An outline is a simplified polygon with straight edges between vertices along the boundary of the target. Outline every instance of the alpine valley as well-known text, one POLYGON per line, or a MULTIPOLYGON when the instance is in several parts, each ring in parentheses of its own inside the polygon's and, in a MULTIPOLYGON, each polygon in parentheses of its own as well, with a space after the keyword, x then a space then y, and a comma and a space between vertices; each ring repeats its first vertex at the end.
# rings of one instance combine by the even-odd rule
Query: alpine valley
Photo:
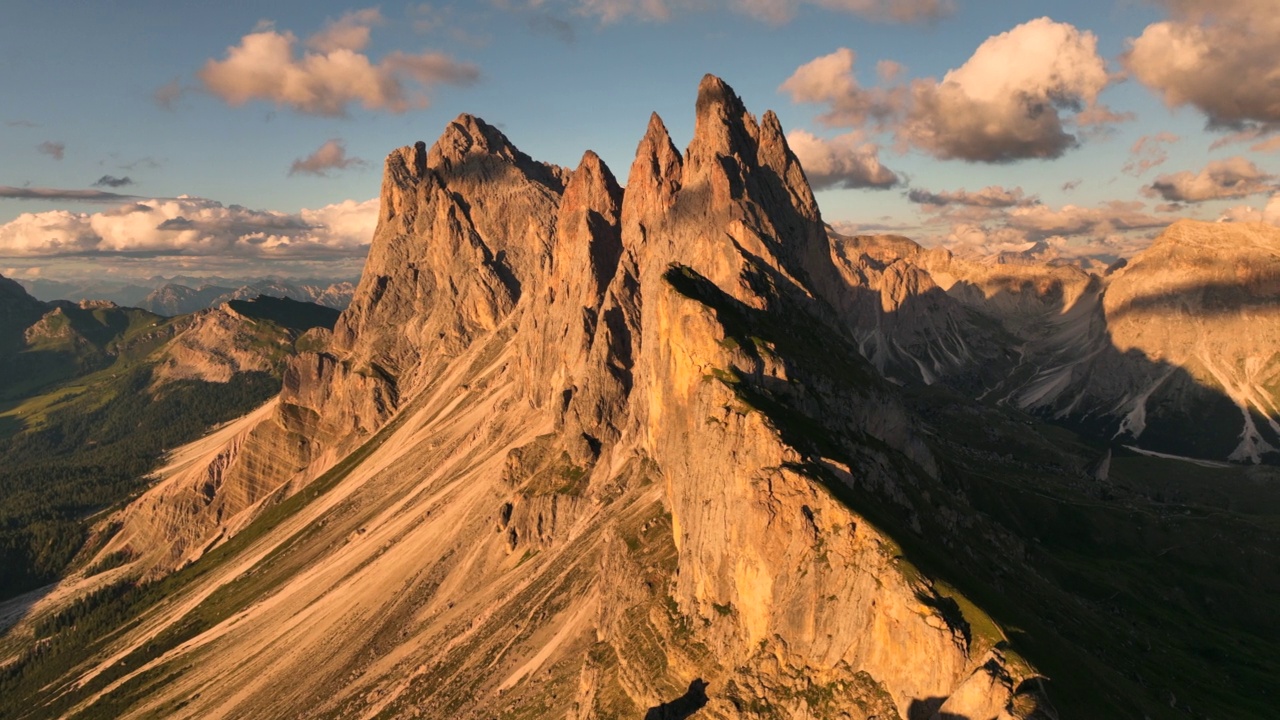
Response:
MULTIPOLYGON (((61 456, 63 504, 15 511, 4 529, 23 572, 0 609, 0 718, 802 718, 807 719, 1274 718, 1280 612, 1280 228, 1258 224, 1174 222, 1146 251, 1102 271, 1018 257, 964 258, 896 236, 840 236, 824 223, 804 172, 772 111, 757 119, 722 80, 707 75, 697 90, 694 138, 682 154, 654 114, 622 185, 592 151, 573 170, 532 160, 484 120, 462 114, 435 141, 398 148, 386 158, 378 223, 362 276, 343 312, 287 300, 237 300, 172 319, 107 304, 41 304, 8 280, 1 284, 6 452, 30 465, 61 456), (48 553, 39 523, 57 521, 73 540, 48 553), (110 448, 141 462, 111 465, 110 448)), ((12 464, 0 474, 6 499, 33 492, 12 464)))

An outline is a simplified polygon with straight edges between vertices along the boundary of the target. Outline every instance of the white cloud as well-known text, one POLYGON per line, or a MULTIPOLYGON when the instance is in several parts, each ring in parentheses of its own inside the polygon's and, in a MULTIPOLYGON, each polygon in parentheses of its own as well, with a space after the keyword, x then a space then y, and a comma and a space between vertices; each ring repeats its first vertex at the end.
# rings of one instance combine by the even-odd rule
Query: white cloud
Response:
POLYGON ((1098 103, 1098 96, 1111 80, 1104 61, 1097 53, 1097 36, 1064 23, 1040 17, 986 40, 962 66, 948 72, 940 81, 927 78, 888 88, 861 88, 853 75, 854 53, 846 47, 801 66, 780 88, 796 102, 819 103, 830 106, 819 120, 828 125, 862 127, 871 124, 878 128, 891 125, 901 146, 918 148, 938 158, 997 163, 1029 158, 1057 158, 1079 142, 1067 129, 1068 124, 1105 125, 1127 119, 1098 103))
POLYGON ((1262 171, 1252 162, 1240 156, 1236 156, 1223 160, 1211 162, 1198 173, 1186 171, 1160 176, 1149 186, 1143 189, 1143 193, 1150 197, 1160 197, 1171 202, 1186 202, 1193 203, 1219 199, 1236 198, 1273 191, 1275 187, 1272 182, 1275 177, 1262 171))
POLYGON ((326 116, 342 116, 353 102, 369 110, 384 110, 396 113, 429 105, 424 89, 437 84, 467 85, 479 80, 479 70, 472 64, 459 62, 442 53, 428 52, 417 55, 396 51, 376 63, 360 51, 367 42, 371 16, 358 13, 345 16, 308 40, 309 51, 296 55, 297 38, 291 33, 267 28, 245 35, 237 45, 228 48, 225 60, 209 60, 197 75, 207 90, 235 107, 256 99, 267 100, 302 113, 326 116), (406 89, 407 82, 420 86, 416 92, 406 89))
POLYGON ((307 157, 297 159, 292 163, 289 174, 308 174, 318 176, 326 176, 329 170, 340 170, 352 167, 363 166, 367 164, 363 159, 347 156, 345 145, 341 139, 329 139, 307 157))
POLYGON ((989 258, 1002 254, 1018 255, 1043 261, 1060 259, 1089 264, 1096 262, 1109 263, 1120 257, 1130 257, 1150 244, 1153 237, 1175 219, 1148 214, 1143 203, 1112 201, 1093 207, 1070 205, 1055 208, 1040 204, 1027 204, 1004 207, 962 206, 957 209, 947 208, 927 223, 936 228, 938 222, 944 223, 943 230, 924 231, 920 236, 924 244, 940 244, 961 255, 989 258))
POLYGON ((855 132, 830 139, 823 139, 803 130, 794 130, 787 135, 788 143, 803 167, 807 177, 814 189, 822 189, 830 187, 887 189, 900 184, 901 178, 893 171, 883 165, 878 158, 878 146, 873 143, 866 142, 861 133, 855 132))
POLYGON ((1122 172, 1138 177, 1147 171, 1164 163, 1168 158, 1168 151, 1165 146, 1180 141, 1179 135, 1168 132, 1161 132, 1154 135, 1145 135, 1139 138, 1130 149, 1130 160, 1122 167, 1122 172))
POLYGON ((29 256, 91 255, 116 253, 234 257, 260 257, 281 259, 330 256, 343 257, 364 253, 377 221, 378 199, 361 202, 348 201, 294 214, 249 209, 236 205, 227 206, 212 200, 183 196, 178 198, 143 200, 96 213, 75 213, 62 210, 24 214, 0 227, 0 256, 29 256))
POLYGON ((1261 209, 1248 205, 1236 206, 1228 209, 1219 217, 1219 221, 1249 222, 1253 223, 1260 222, 1280 226, 1280 192, 1270 198, 1265 206, 1261 209))
POLYGON ((362 51, 368 46, 372 27, 383 23, 383 18, 379 9, 375 7, 348 12, 339 19, 328 23, 325 28, 308 39, 306 44, 309 49, 322 53, 329 53, 339 50, 362 51))
POLYGON ((1211 126, 1227 128, 1280 125, 1280 83, 1275 72, 1280 65, 1280 15, 1274 0, 1159 0, 1169 11, 1170 19, 1147 26, 1139 37, 1132 40, 1123 62, 1138 80, 1160 94, 1169 107, 1193 105, 1205 113, 1211 126))
POLYGON ((1024 232, 1030 240, 1039 240, 1055 236, 1070 237, 1082 236, 1105 237, 1133 230, 1163 228, 1169 224, 1169 219, 1147 214, 1144 203, 1138 201, 1111 201, 1095 207, 1066 205, 1056 210, 1044 205, 1013 208, 1008 212, 1005 221, 1008 227, 1024 232))
POLYGON ((877 126, 901 111, 905 101, 905 91, 901 88, 895 91, 882 88, 862 88, 853 73, 857 53, 848 48, 840 48, 832 53, 817 58, 799 67, 778 89, 790 95, 793 102, 829 105, 828 109, 819 116, 819 122, 829 126, 861 127, 871 124, 877 126))
POLYGON ((910 202, 930 206, 941 207, 956 205, 986 208, 1004 208, 1037 205, 1040 201, 1033 197, 1027 197, 1022 188, 1018 187, 1010 189, 999 186, 989 186, 973 192, 962 189, 958 191, 932 192, 918 188, 909 191, 907 197, 910 202))

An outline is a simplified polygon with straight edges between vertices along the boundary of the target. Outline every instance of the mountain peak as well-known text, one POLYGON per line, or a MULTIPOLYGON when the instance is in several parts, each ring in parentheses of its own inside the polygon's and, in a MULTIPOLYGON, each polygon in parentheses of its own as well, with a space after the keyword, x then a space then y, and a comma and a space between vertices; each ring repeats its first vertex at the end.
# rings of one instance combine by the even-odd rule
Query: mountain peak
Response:
POLYGON ((479 154, 515 158, 523 155, 500 130, 477 117, 467 113, 462 113, 448 125, 432 149, 429 165, 433 167, 450 162, 457 162, 469 155, 479 154))
POLYGON ((687 157, 692 170, 716 163, 716 156, 754 158, 759 128, 755 119, 746 109, 742 101, 730 86, 714 75, 706 75, 700 85, 697 98, 694 136, 688 150, 687 157))
POLYGON ((683 162, 660 116, 656 112, 651 114, 645 135, 638 144, 635 157, 628 176, 623 215, 636 222, 653 211, 669 209, 681 184, 683 162))
POLYGON ((739 115, 745 112, 745 107, 735 91, 719 77, 712 74, 705 74, 699 85, 696 107, 696 113, 699 119, 717 107, 724 107, 728 114, 739 115))

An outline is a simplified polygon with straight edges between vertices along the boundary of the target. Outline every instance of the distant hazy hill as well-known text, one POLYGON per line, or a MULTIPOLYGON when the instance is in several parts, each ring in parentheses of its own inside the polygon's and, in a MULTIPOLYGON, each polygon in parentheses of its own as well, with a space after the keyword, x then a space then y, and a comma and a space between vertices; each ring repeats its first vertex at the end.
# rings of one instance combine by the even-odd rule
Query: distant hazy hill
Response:
POLYGON ((35 298, 43 301, 66 300, 77 302, 81 300, 106 300, 122 306, 139 307, 161 315, 174 316, 216 306, 233 299, 248 299, 263 295, 310 302, 341 310, 349 304, 355 284, 348 280, 264 278, 250 279, 180 276, 168 278, 157 276, 145 281, 118 282, 102 281, 69 282, 45 279, 24 280, 18 281, 35 298))

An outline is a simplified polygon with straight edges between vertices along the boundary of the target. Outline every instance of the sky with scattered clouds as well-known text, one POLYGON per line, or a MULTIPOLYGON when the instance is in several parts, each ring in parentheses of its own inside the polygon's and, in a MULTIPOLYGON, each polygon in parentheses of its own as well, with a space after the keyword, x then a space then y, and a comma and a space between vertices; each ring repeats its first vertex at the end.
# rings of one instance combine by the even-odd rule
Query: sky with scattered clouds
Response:
POLYGON ((434 139, 458 113, 471 112, 502 128, 518 147, 538 159, 573 167, 592 148, 618 173, 625 173, 652 110, 661 114, 679 146, 691 137, 696 83, 708 71, 727 80, 756 114, 775 109, 816 190, 825 219, 843 232, 895 232, 962 252, 989 253, 1043 243, 1062 255, 1129 256, 1177 217, 1280 223, 1280 15, 1273 0, 511 0, 353 5, 325 0, 239 4, 137 1, 76 4, 19 0, 7 4, 0 44, 0 271, 20 277, 266 274, 351 277, 359 272, 374 223, 383 157, 395 147, 434 139))

